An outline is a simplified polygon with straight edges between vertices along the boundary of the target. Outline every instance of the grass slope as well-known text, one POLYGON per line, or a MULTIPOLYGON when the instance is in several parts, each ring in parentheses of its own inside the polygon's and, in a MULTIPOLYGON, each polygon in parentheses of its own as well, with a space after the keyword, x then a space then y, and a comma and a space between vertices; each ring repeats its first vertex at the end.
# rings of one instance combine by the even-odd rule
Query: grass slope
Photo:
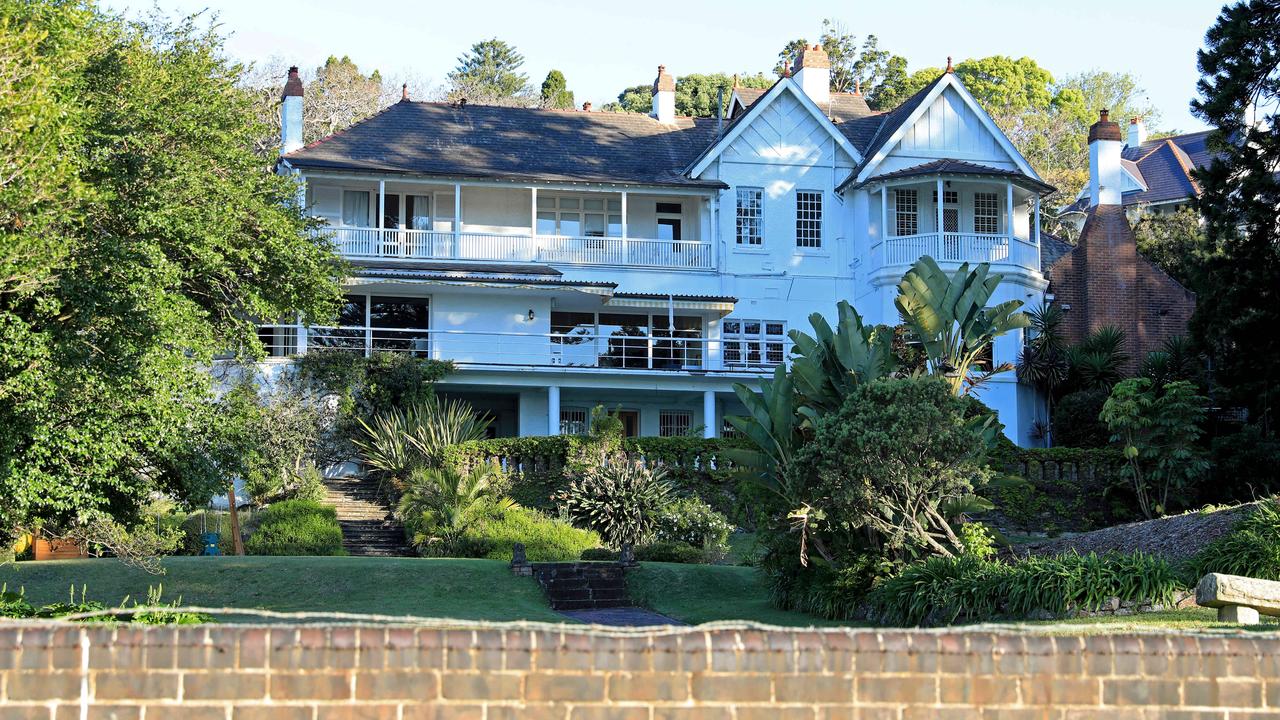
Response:
POLYGON ((513 576, 504 562, 491 560, 343 557, 176 557, 164 559, 165 574, 157 576, 109 559, 18 563, 0 566, 0 582, 15 590, 22 586, 33 605, 67 599, 71 587, 87 586, 87 597, 114 606, 126 596, 145 601, 149 585, 163 585, 165 601, 181 598, 184 604, 218 607, 258 608, 282 611, 329 611, 501 621, 519 620, 564 621, 563 617, 551 611, 536 584, 530 578, 513 576))
POLYGON ((727 620, 749 620, 781 626, 830 626, 851 624, 826 620, 801 613, 776 609, 771 606, 760 576, 754 568, 739 566, 660 563, 642 563, 640 568, 628 574, 628 587, 633 600, 647 608, 690 624, 727 620))

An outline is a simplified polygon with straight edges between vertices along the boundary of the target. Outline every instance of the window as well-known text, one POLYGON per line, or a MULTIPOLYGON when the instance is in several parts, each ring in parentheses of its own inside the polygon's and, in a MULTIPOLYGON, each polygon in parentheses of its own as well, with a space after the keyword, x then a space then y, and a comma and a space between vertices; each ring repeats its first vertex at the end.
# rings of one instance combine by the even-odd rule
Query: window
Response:
POLYGON ((737 193, 737 210, 736 241, 738 245, 753 246, 762 246, 763 210, 763 190, 758 188, 738 188, 737 193))
POLYGON ((363 352, 378 351, 405 352, 424 357, 430 350, 429 320, 430 300, 422 297, 374 296, 352 294, 345 297, 336 326, 310 328, 307 336, 308 348, 348 350, 363 352))
POLYGON ((822 244, 822 202, 823 196, 820 191, 796 191, 796 239, 797 247, 820 248, 822 244))
MULTIPOLYGON (((944 190, 943 195, 944 202, 943 213, 943 232, 948 233, 959 233, 959 207, 958 209, 959 198, 958 191, 944 190)), ((932 191, 933 203, 937 204, 937 191, 936 189, 932 191)))
POLYGON ((722 420, 720 437, 729 439, 738 437, 738 433, 736 428, 726 417, 722 420))
POLYGON ((996 193, 979 192, 974 194, 974 232, 994 234, 999 233, 999 217, 997 197, 996 193))
POLYGON ((553 311, 551 315, 551 345, 555 364, 580 367, 609 367, 613 368, 675 370, 703 367, 703 321, 701 317, 674 315, 674 327, 667 314, 600 313, 553 311))
POLYGON ((621 237, 621 200, 598 198, 562 197, 540 194, 537 199, 536 232, 540 235, 555 235, 577 237, 621 237))
POLYGON ((682 215, 682 203, 658 202, 656 205, 656 213, 661 214, 667 214, 682 215))
POLYGON ((692 415, 689 411, 661 410, 659 421, 659 435, 663 437, 676 437, 688 435, 692 427, 692 415))
MULTIPOLYGON (((944 205, 957 205, 959 201, 958 198, 958 191, 948 190, 944 190, 944 205)), ((936 205, 937 201, 937 191, 936 189, 932 191, 932 200, 936 205)))
POLYGON ((560 434, 565 435, 585 435, 588 430, 588 414, 586 410, 582 408, 562 408, 560 415, 560 434))
POLYGON ((913 189, 897 189, 895 193, 895 214, 896 236, 916 235, 918 231, 918 198, 917 191, 913 189))
POLYGON ((366 191, 343 191, 342 223, 346 226, 361 227, 367 227, 369 220, 369 213, 370 193, 366 191))
POLYGON ((733 367, 767 366, 781 364, 785 358, 785 322, 748 319, 727 318, 721 322, 722 336, 724 347, 724 365, 733 367))

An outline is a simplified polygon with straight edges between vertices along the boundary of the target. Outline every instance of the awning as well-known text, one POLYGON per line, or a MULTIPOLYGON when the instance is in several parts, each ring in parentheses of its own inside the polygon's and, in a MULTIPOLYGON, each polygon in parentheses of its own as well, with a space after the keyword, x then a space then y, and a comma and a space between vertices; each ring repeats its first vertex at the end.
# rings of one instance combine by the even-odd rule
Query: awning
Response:
POLYGON ((736 306, 737 298, 727 296, 673 295, 642 293, 613 293, 612 297, 606 300, 604 304, 609 307, 623 307, 628 308, 689 310, 718 313, 722 317, 732 312, 736 306))

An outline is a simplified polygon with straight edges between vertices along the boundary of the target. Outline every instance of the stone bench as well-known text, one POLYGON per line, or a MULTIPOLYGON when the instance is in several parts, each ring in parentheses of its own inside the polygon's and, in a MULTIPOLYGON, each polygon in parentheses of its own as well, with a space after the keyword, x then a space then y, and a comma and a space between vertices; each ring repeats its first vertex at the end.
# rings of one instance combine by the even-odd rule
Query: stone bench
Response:
POLYGON ((1260 614, 1280 617, 1280 582, 1223 574, 1209 573, 1200 580, 1196 588, 1196 601, 1198 605, 1218 609, 1218 621, 1244 624, 1258 624, 1260 614))

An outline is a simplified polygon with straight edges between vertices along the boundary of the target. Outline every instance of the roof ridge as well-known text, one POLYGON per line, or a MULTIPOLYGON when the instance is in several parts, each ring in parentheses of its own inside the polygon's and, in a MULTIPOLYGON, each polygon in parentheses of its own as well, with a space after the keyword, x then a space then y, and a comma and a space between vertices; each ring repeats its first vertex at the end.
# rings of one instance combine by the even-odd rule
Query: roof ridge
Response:
POLYGON ((1198 195, 1202 194, 1202 190, 1195 178, 1193 174, 1194 165, 1190 161, 1190 159, 1180 147, 1170 139, 1166 137, 1166 142, 1171 149, 1176 160, 1183 171, 1194 192, 1198 195))

